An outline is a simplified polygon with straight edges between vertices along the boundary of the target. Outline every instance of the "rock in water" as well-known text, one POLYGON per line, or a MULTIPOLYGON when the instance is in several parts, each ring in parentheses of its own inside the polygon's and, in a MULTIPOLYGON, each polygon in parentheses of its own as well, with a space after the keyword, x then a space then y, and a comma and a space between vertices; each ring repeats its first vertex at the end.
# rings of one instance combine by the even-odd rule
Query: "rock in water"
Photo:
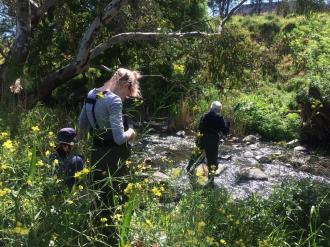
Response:
POLYGON ((296 146, 293 151, 294 151, 294 154, 307 152, 307 148, 306 148, 302 146, 296 146))
POLYGON ((239 180, 267 180, 268 178, 268 177, 261 169, 254 167, 243 167, 245 168, 241 168, 241 169, 239 172, 239 180))
POLYGON ((270 159, 266 156, 258 155, 257 157, 256 155, 256 161, 257 159, 260 163, 264 164, 262 163, 269 163, 267 164, 271 163, 271 159, 270 159))
POLYGON ((185 131, 181 130, 183 131, 179 131, 176 133, 176 137, 177 136, 184 138, 185 136, 185 131))
POLYGON ((244 152, 243 156, 246 158, 250 158, 254 157, 254 154, 251 152, 249 151, 245 151, 247 152, 244 152))
POLYGON ((291 147, 295 147, 295 146, 299 145, 299 140, 297 139, 295 139, 291 141, 286 143, 287 145, 287 146, 291 147))
POLYGON ((218 167, 216 171, 215 172, 215 176, 219 176, 227 167, 226 166, 222 164, 218 164, 218 167))
POLYGON ((254 143, 258 141, 258 137, 254 135, 249 135, 245 137, 245 139, 244 137, 242 141, 246 143, 254 143))
POLYGON ((159 171, 157 171, 152 174, 152 178, 156 181, 161 182, 161 181, 163 182, 167 181, 170 177, 167 175, 159 171))

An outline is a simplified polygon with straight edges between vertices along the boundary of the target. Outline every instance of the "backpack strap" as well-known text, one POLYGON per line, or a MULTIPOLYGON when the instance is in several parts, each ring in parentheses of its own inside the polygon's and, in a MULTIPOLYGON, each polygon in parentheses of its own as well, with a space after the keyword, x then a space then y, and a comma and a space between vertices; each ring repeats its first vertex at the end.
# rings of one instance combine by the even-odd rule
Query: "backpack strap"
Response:
MULTIPOLYGON (((88 116, 87 112, 86 113, 88 120, 89 121, 91 126, 95 128, 96 130, 99 129, 99 124, 98 126, 97 120, 95 114, 95 105, 97 100, 95 99, 97 98, 91 98, 87 97, 85 100, 85 104, 88 104, 92 105, 92 111, 91 109, 93 120, 93 125, 92 122, 88 116)), ((87 111, 87 105, 85 108, 86 110, 87 111)))

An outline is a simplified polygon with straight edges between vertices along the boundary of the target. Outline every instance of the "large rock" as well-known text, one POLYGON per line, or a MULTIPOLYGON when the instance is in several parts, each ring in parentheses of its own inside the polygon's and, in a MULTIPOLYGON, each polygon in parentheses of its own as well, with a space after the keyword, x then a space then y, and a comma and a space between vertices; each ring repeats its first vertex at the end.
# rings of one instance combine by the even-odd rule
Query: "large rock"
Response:
POLYGON ((250 145, 249 144, 249 148, 252 150, 258 150, 260 148, 258 143, 255 143, 250 145))
POLYGON ((294 154, 304 153, 307 152, 307 148, 303 146, 296 146, 293 151, 294 151, 294 154))
POLYGON ((161 171, 157 171, 155 172, 151 175, 151 177, 152 179, 157 182, 164 182, 168 181, 170 177, 164 173, 160 172, 161 171))
POLYGON ((271 163, 271 159, 266 156, 262 155, 259 155, 255 157, 257 161, 263 164, 266 163, 268 164, 271 163))
POLYGON ((287 142, 287 146, 290 147, 295 147, 299 145, 299 140, 297 139, 295 139, 289 142, 287 142))
POLYGON ((181 130, 181 131, 176 132, 176 136, 178 136, 182 138, 184 138, 186 135, 185 131, 181 130))
POLYGON ((257 136, 253 135, 249 135, 245 137, 245 139, 244 137, 242 141, 246 143, 253 143, 257 142, 259 138, 257 136))
POLYGON ((215 176, 219 176, 222 172, 223 173, 227 168, 228 167, 222 164, 218 164, 218 167, 216 171, 215 172, 215 176))
POLYGON ((248 151, 244 152, 243 156, 246 158, 253 158, 254 156, 254 155, 251 151, 248 151))
POLYGON ((244 167, 240 169, 239 174, 239 180, 267 180, 268 178, 268 177, 260 168, 252 167, 244 167))

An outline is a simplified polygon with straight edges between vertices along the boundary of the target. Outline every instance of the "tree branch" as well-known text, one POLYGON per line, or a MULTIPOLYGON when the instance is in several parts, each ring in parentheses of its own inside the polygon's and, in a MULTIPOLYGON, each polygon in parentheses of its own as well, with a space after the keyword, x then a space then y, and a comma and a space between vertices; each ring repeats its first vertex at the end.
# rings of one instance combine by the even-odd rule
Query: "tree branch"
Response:
POLYGON ((45 2, 39 7, 34 1, 30 0, 31 6, 31 12, 32 16, 31 17, 31 22, 34 27, 37 23, 38 24, 40 18, 52 7, 56 4, 57 0, 45 0, 45 2))
POLYGON ((88 58, 90 49, 96 35, 100 28, 106 24, 115 17, 119 10, 121 6, 125 4, 128 0, 112 0, 105 8, 103 12, 102 16, 97 16, 93 21, 86 32, 80 41, 78 49, 76 55, 75 59, 75 63, 84 65, 84 64, 88 62, 88 58))
POLYGON ((128 33, 123 33, 113 36, 106 41, 100 44, 91 50, 90 55, 90 59, 92 59, 96 57, 114 45, 131 41, 148 41, 160 39, 186 38, 197 37, 202 37, 218 35, 221 33, 217 33, 195 32, 183 32, 185 33, 178 32, 168 33, 148 32, 150 33, 144 32, 130 32, 128 33))
POLYGON ((226 16, 222 19, 218 28, 218 31, 220 34, 225 24, 234 13, 235 15, 236 11, 248 0, 242 0, 240 3, 233 8, 231 10, 226 16))

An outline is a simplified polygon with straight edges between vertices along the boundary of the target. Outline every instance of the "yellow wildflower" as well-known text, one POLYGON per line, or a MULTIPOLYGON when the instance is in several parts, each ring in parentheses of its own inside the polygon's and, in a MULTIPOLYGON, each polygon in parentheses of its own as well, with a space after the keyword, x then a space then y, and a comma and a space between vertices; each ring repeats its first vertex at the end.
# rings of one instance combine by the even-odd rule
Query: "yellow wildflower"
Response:
POLYGON ((81 170, 82 175, 86 175, 89 174, 90 170, 89 169, 85 167, 86 168, 83 168, 82 172, 81 170))
POLYGON ((89 169, 85 167, 86 168, 84 168, 80 171, 76 172, 74 175, 75 178, 83 177, 87 175, 88 173, 89 175, 90 170, 89 169))
POLYGON ((236 245, 238 245, 240 247, 245 247, 246 246, 243 241, 242 239, 237 240, 239 241, 235 241, 236 245))
POLYGON ((57 166, 59 163, 58 159, 54 159, 53 164, 55 166, 57 166))
POLYGON ((175 178, 179 177, 181 174, 182 169, 178 167, 179 168, 173 168, 171 171, 172 177, 175 178))
POLYGON ((7 165, 3 164, 1 165, 0 166, 0 172, 2 170, 3 171, 9 168, 7 165))
POLYGON ((197 227, 197 231, 200 235, 202 233, 206 224, 204 221, 199 221, 201 222, 198 222, 197 227))
POLYGON ((48 132, 48 137, 52 138, 53 136, 54 138, 54 133, 51 131, 48 132))
POLYGON ((161 190, 160 190, 154 186, 151 191, 154 195, 160 197, 162 194, 161 190))
POLYGON ((32 129, 32 131, 36 133, 40 132, 40 130, 39 126, 34 126, 30 128, 32 129))
POLYGON ((49 145, 50 147, 55 148, 56 146, 54 142, 50 142, 49 145))
POLYGON ((0 197, 2 197, 11 192, 12 191, 8 188, 3 188, 5 189, 0 189, 0 197))
POLYGON ((225 245, 228 243, 223 239, 221 239, 220 242, 220 244, 225 245))
POLYGON ((7 132, 1 132, 0 135, 0 140, 2 140, 8 137, 9 135, 9 133, 7 132))
POLYGON ((136 184, 135 182, 135 187, 137 190, 141 190, 142 189, 142 185, 141 184, 137 182, 136 184))
POLYGON ((207 181, 207 176, 205 176, 205 172, 204 172, 203 168, 198 167, 196 173, 197 178, 197 182, 202 185, 204 185, 207 181))
POLYGON ((48 150, 45 151, 45 156, 47 157, 52 153, 48 150))
POLYGON ((29 231, 29 229, 23 226, 22 225, 20 222, 17 222, 16 226, 13 230, 12 228, 12 232, 18 235, 28 235, 29 231))
POLYGON ((185 68, 184 65, 178 64, 174 64, 173 66, 174 72, 181 74, 183 74, 185 68))
POLYGON ((130 194, 132 191, 134 187, 132 183, 128 183, 126 188, 124 190, 125 195, 126 194, 130 194))
POLYGON ((71 200, 69 199, 65 202, 69 205, 70 205, 75 203, 71 200))
POLYGON ((36 164, 37 167, 41 167, 45 165, 44 164, 42 160, 38 160, 36 164))
POLYGON ((118 224, 122 221, 123 215, 118 213, 113 216, 113 221, 118 224))
POLYGON ((104 217, 103 217, 99 220, 103 223, 108 221, 108 219, 104 217))
POLYGON ((82 185, 79 185, 78 188, 81 192, 84 188, 82 185))
POLYGON ((146 223, 148 227, 152 227, 153 226, 152 222, 148 219, 146 219, 146 223))
POLYGON ((11 152, 15 151, 15 149, 12 141, 10 140, 5 141, 2 145, 4 149, 5 148, 7 151, 11 152))
POLYGON ((219 242, 218 244, 212 236, 207 236, 206 238, 206 242, 211 246, 219 246, 219 242))

